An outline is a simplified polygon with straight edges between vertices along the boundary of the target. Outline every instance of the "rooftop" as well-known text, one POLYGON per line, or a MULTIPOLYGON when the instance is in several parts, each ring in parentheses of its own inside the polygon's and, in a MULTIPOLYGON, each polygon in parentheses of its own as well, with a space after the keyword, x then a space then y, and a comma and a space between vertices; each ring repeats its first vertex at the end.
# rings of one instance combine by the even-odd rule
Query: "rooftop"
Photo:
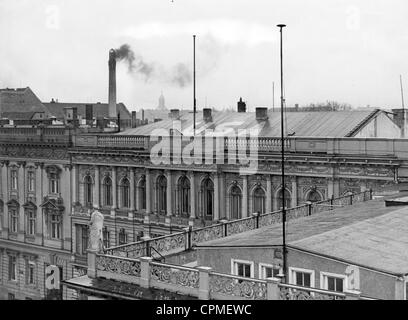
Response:
MULTIPOLYGON (((288 135, 316 137, 349 137, 354 135, 362 125, 366 123, 379 113, 384 111, 376 110, 354 111, 320 112, 292 112, 286 113, 286 127, 288 135)), ((206 129, 213 129, 222 127, 230 129, 251 129, 258 127, 260 131, 258 136, 267 137, 280 136, 280 113, 269 111, 267 120, 257 120, 254 112, 244 112, 240 113, 231 111, 212 111, 212 121, 206 123, 203 118, 203 112, 197 112, 196 117, 196 129, 198 133, 206 129)), ((119 134, 124 135, 150 135, 153 130, 158 129, 162 129, 169 130, 173 128, 173 119, 166 118, 165 120, 140 127, 129 129, 119 134)), ((193 133, 193 113, 185 113, 180 116, 182 134, 187 135, 193 133)))
MULTIPOLYGON (((322 212, 308 217, 292 220, 287 223, 287 244, 293 247, 344 260, 357 264, 396 274, 408 273, 408 205, 395 207, 391 206, 386 207, 383 199, 376 199, 371 201, 359 203, 350 207, 339 208, 332 211, 322 212)), ((280 223, 262 228, 232 236, 202 243, 196 246, 200 248, 217 247, 249 247, 278 246, 282 244, 282 227, 280 223)), ((408 195, 400 193, 386 198, 398 198, 408 195)))

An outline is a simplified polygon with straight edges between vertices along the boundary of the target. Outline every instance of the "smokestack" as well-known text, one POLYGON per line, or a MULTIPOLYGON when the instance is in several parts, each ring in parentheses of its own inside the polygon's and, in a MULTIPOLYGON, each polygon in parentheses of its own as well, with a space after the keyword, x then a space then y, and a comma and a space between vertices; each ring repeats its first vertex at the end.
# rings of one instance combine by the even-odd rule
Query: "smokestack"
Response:
POLYGON ((108 109, 109 114, 109 118, 116 118, 117 114, 116 105, 116 52, 113 48, 109 52, 109 63, 108 61, 109 69, 109 97, 108 95, 109 103, 108 109))

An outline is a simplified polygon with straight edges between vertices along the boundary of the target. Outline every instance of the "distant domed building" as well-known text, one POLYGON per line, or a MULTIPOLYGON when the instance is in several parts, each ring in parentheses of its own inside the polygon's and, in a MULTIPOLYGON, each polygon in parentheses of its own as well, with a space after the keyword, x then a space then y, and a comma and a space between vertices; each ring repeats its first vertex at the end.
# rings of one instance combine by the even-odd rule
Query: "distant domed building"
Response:
POLYGON ((166 106, 165 105, 165 99, 162 92, 161 93, 161 94, 159 98, 159 104, 157 108, 159 110, 167 110, 166 106))

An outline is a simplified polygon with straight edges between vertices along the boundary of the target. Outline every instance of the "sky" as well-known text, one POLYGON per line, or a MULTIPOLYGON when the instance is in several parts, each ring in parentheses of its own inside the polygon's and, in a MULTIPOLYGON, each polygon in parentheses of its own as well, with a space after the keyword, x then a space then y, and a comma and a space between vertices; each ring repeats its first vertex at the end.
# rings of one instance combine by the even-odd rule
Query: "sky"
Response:
POLYGON ((61 102, 108 102, 108 50, 128 43, 134 52, 139 67, 130 72, 126 63, 120 60, 117 66, 117 98, 131 110, 157 107, 159 97, 162 91, 168 108, 191 108, 193 97, 192 73, 193 55, 193 34, 196 34, 196 84, 198 109, 205 107, 236 108, 236 102, 242 97, 251 112, 257 106, 278 106, 280 89, 279 30, 276 25, 282 22, 288 26, 283 30, 284 82, 286 105, 317 103, 330 100, 350 104, 355 107, 371 107, 388 108, 401 106, 400 74, 408 102, 408 0, 284 0, 85 0, 0 0, 0 88, 30 87, 42 101, 47 102, 54 98, 61 102), (175 81, 182 71, 184 81, 175 81))

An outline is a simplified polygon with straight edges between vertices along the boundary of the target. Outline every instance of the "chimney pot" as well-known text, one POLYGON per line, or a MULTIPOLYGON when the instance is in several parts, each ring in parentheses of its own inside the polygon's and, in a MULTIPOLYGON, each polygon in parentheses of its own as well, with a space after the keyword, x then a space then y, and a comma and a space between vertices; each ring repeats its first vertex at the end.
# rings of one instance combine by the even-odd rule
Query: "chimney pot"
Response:
POLYGON ((256 120, 261 121, 267 120, 268 119, 267 108, 265 107, 257 107, 256 110, 256 120))
POLYGON ((205 122, 211 122, 212 120, 212 109, 210 108, 204 108, 203 111, 203 118, 205 122))
POLYGON ((237 110, 239 113, 242 112, 246 112, 246 103, 242 101, 242 97, 240 97, 240 99, 237 104, 237 110))
POLYGON ((178 119, 180 116, 180 110, 178 109, 171 109, 170 112, 170 117, 173 119, 178 119))

